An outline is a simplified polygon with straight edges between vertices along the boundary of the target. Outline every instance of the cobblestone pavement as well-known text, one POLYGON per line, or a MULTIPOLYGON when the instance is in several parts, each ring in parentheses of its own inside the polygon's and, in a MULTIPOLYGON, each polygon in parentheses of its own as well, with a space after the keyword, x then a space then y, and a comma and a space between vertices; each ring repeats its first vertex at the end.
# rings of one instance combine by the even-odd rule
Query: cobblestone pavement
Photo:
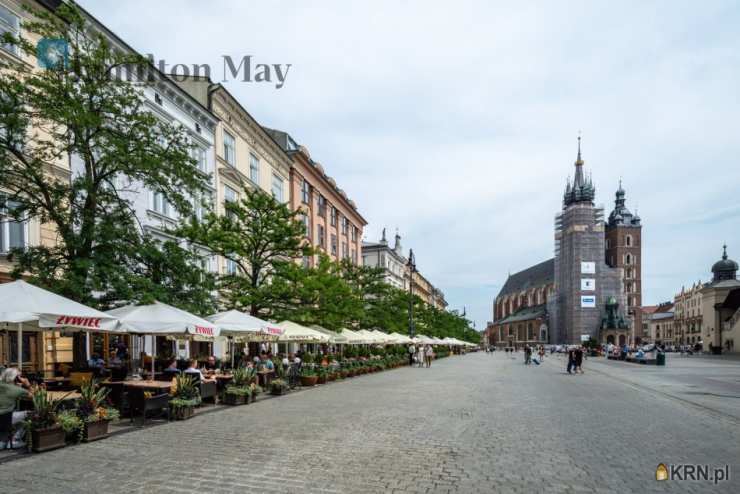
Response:
POLYGON ((609 363, 587 362, 585 375, 566 375, 559 360, 550 356, 542 366, 523 366, 520 355, 513 359, 497 352, 494 356, 481 353, 443 359, 430 369, 404 368, 364 376, 257 403, 197 416, 191 420, 138 430, 93 443, 20 458, 0 465, 2 493, 39 492, 51 493, 238 492, 398 493, 447 492, 583 493, 630 492, 740 492, 740 422, 734 418, 608 375, 609 363), (730 461, 732 481, 717 485, 687 481, 655 482, 655 468, 659 462, 723 465, 730 461))

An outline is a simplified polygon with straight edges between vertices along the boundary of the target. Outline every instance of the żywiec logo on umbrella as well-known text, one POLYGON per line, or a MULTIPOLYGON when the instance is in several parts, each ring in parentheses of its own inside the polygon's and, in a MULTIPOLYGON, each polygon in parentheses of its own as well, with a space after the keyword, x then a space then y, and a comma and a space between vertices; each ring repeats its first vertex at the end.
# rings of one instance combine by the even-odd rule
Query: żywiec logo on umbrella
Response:
POLYGON ((58 38, 41 38, 37 45, 37 63, 40 68, 47 69, 55 69, 61 67, 67 67, 69 56, 69 46, 66 40, 58 38))

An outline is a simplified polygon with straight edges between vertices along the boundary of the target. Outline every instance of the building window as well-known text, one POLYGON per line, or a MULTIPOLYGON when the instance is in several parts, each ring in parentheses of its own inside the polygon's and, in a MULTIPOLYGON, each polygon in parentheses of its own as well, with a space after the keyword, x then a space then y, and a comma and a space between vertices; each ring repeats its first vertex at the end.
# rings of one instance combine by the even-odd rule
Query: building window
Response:
POLYGON ((280 202, 283 202, 283 186, 284 180, 278 175, 273 173, 272 180, 272 194, 275 199, 280 202))
POLYGON ((18 207, 18 203, 10 201, 6 201, 4 197, 0 195, 0 252, 6 253, 15 248, 24 248, 27 243, 26 227, 27 222, 23 221, 21 222, 15 221, 9 216, 8 212, 18 207))
POLYGON ((310 240, 311 238, 311 233, 312 231, 310 219, 308 215, 304 214, 302 216, 302 221, 304 225, 305 236, 310 240))
POLYGON ((343 216, 342 215, 341 224, 342 230, 342 234, 346 236, 348 233, 348 228, 349 222, 347 218, 343 216))
POLYGON ((357 251, 356 249, 352 249, 352 260, 355 265, 357 265, 358 264, 357 251))
POLYGON ((332 234, 331 237, 331 251, 330 251, 333 256, 337 256, 337 238, 335 234, 332 234))
POLYGON ((337 220, 337 210, 334 206, 330 206, 330 222, 331 226, 336 226, 337 220))
POLYGON ((305 204, 310 204, 310 185, 307 180, 303 179, 301 187, 301 191, 302 201, 305 204))
POLYGON ((152 197, 152 210, 162 215, 170 217, 170 205, 165 196, 160 192, 153 192, 152 197))
MULTIPOLYGON (((238 195, 237 191, 230 187, 224 184, 224 206, 227 203, 236 203, 238 200, 238 195)), ((234 213, 226 209, 226 217, 233 218, 234 213)))
POLYGON ((631 235, 627 235, 625 238, 625 244, 627 247, 631 247, 632 245, 632 239, 631 235))
MULTIPOLYGON (((0 5, 0 38, 5 33, 9 33, 12 35, 17 37, 19 34, 19 29, 20 21, 19 17, 5 7, 0 5)), ((2 43, 0 45, 2 49, 16 55, 18 54, 18 47, 10 44, 2 43)))
POLYGON ((251 153, 250 154, 250 180, 256 184, 260 184, 260 162, 258 157, 251 153))
POLYGON ((317 230, 317 240, 318 244, 321 248, 325 249, 326 246, 325 241, 325 229, 323 225, 318 225, 317 230))
POLYGON ((358 229, 354 224, 352 227, 352 231, 351 238, 353 242, 356 242, 357 240, 358 233, 358 229))
POLYGON ((606 239, 606 246, 605 244, 606 249, 610 249, 610 239, 606 239))
POLYGON ((196 162, 196 166, 198 170, 204 173, 208 172, 207 166, 206 151, 202 147, 196 146, 193 150, 193 157, 196 162))
POLYGON ((303 256, 303 267, 306 268, 310 268, 311 266, 311 257, 309 256, 303 256))
POLYGON ((238 266, 236 262, 230 259, 226 259, 226 273, 230 275, 236 275, 238 272, 238 266))
POLYGON ((347 242, 342 242, 342 259, 350 258, 349 257, 349 251, 347 242))
POLYGON ((626 254, 625 259, 625 264, 627 265, 631 265, 632 263, 632 258, 631 254, 626 254))
POLYGON ((318 214, 323 217, 325 218, 326 216, 326 204, 327 206, 326 198, 322 195, 319 194, 317 201, 318 205, 318 214))
POLYGON ((235 156, 235 138, 228 132, 224 130, 223 134, 224 146, 223 152, 225 161, 230 165, 235 166, 236 157, 235 156))

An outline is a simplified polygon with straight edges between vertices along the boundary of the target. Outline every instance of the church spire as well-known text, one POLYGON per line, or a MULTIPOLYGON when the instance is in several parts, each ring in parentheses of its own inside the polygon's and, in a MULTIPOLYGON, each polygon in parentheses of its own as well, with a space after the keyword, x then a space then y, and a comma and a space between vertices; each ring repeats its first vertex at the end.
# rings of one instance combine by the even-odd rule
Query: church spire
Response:
POLYGON ((589 203, 593 204, 595 193, 595 189, 591 177, 584 176, 584 162, 582 158, 581 145, 581 136, 579 131, 578 139, 577 158, 575 162, 575 174, 572 187, 566 186, 566 192, 564 200, 564 208, 576 203, 589 203))

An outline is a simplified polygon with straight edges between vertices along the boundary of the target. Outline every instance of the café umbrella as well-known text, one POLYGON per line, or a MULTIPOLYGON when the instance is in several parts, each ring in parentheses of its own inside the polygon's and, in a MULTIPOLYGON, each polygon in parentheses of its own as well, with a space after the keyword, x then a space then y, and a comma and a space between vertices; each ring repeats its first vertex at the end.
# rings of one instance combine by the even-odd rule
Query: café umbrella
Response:
MULTIPOLYGON (((219 335, 219 328, 209 321, 185 311, 161 302, 155 301, 154 303, 145 305, 129 305, 108 311, 105 313, 118 319, 118 329, 124 332, 143 335, 164 336, 185 336, 196 337, 211 340, 219 335)), ((154 373, 154 359, 156 347, 153 341, 152 350, 152 377, 154 373)))
POLYGON ((0 323, 14 323, 18 325, 18 338, 17 347, 19 368, 22 367, 22 357, 23 323, 36 323, 39 328, 44 329, 60 328, 64 327, 90 331, 100 331, 115 330, 117 322, 115 317, 38 287, 22 280, 18 280, 10 283, 0 284, 0 323))
MULTIPOLYGON (((218 327, 220 335, 244 341, 275 341, 285 331, 277 325, 237 310, 231 310, 223 312, 217 313, 207 317, 206 319, 218 327)), ((232 345, 229 351, 231 355, 232 368, 234 364, 234 351, 232 345)))

